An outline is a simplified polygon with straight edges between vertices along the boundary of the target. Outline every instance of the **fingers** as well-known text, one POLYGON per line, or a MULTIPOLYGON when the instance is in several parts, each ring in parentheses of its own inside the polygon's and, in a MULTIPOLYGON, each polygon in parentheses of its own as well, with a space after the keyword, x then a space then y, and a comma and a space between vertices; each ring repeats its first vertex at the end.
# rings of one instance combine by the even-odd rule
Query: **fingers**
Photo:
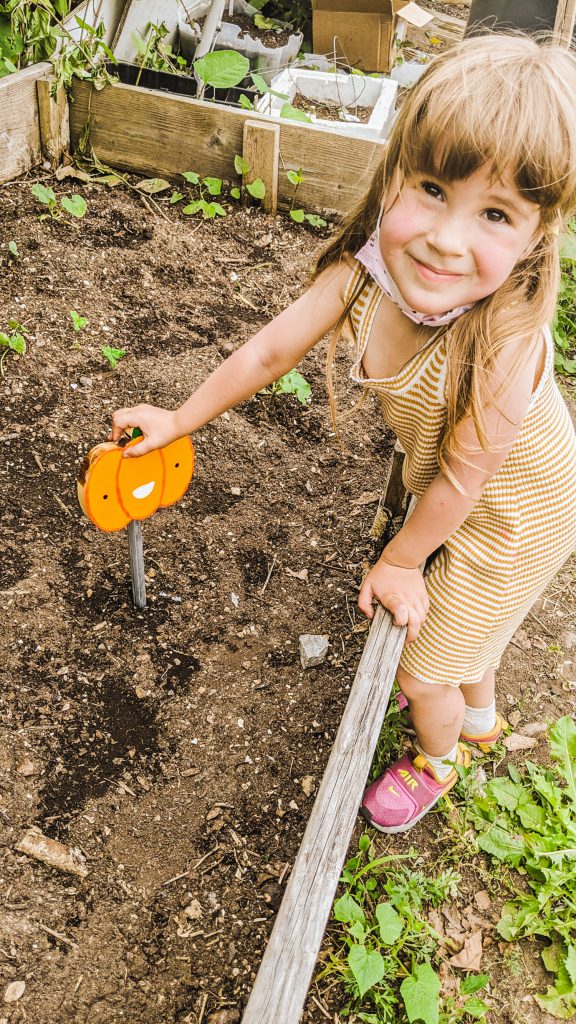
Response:
POLYGON ((365 580, 359 592, 358 601, 358 608, 371 620, 374 615, 373 601, 375 596, 368 580, 365 580))
POLYGON ((139 426, 138 420, 139 418, 139 411, 143 408, 139 406, 138 407, 118 409, 113 416, 113 423, 109 439, 116 442, 121 438, 125 431, 132 427, 139 426))

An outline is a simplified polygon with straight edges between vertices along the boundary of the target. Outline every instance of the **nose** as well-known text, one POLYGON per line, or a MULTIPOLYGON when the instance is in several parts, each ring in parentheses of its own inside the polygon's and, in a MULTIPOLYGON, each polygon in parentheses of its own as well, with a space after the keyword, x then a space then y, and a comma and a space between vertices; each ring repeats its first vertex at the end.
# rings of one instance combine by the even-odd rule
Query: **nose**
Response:
POLYGON ((427 233, 427 242, 438 254, 444 257, 457 257, 464 256, 468 247, 467 237, 469 233, 465 223, 461 217, 445 209, 437 214, 427 233))

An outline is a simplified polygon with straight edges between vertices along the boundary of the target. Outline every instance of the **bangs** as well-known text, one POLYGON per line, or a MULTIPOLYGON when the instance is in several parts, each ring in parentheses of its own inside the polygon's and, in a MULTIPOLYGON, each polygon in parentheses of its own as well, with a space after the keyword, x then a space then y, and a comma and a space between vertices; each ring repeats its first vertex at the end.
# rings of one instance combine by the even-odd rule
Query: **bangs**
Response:
POLYGON ((390 159, 402 176, 424 173, 448 181, 463 180, 487 165, 493 180, 511 180, 525 199, 536 204, 544 211, 554 208, 568 210, 574 205, 576 189, 576 128, 567 117, 562 84, 557 73, 551 76, 545 47, 539 47, 530 39, 505 37, 489 37, 485 61, 479 51, 479 38, 460 44, 457 61, 448 54, 436 58, 407 98, 390 141, 390 159), (467 50, 473 50, 473 60, 466 60, 467 50))

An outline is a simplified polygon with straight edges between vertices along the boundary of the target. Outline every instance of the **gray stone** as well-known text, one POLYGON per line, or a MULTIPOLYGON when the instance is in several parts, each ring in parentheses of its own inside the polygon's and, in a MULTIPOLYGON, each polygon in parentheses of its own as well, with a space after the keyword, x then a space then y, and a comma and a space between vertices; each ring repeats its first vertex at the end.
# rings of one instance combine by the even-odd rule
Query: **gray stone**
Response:
POLYGON ((319 665, 325 660, 329 646, 329 637, 325 635, 304 634, 299 636, 299 647, 301 663, 304 669, 319 665))

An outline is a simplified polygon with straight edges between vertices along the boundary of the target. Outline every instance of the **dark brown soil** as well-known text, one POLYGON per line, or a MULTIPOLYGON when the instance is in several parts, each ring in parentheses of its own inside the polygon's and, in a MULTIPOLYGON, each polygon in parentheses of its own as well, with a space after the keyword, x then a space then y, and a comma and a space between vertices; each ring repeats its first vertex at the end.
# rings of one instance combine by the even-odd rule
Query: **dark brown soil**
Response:
POLYGON ((310 100, 297 92, 292 102, 293 106, 304 111, 309 114, 315 114, 317 118, 326 119, 334 121, 342 121, 345 123, 349 123, 346 118, 341 115, 344 110, 346 113, 353 114, 361 123, 367 124, 373 112, 373 108, 364 106, 356 105, 345 106, 334 103, 324 103, 310 100))
MULTIPOLYGON (((364 643, 355 602, 363 564, 374 554, 368 535, 376 506, 356 499, 381 487, 392 440, 370 402, 359 420, 342 424, 349 455, 337 447, 327 413, 322 347, 307 357, 301 369, 313 387, 313 403, 303 408, 294 397, 257 397, 204 429, 195 439, 198 469, 186 497, 143 524, 149 607, 138 613, 131 603, 126 535, 100 533, 80 514, 74 486, 80 460, 108 431, 113 408, 143 400, 174 407, 236 347, 300 293, 317 239, 291 222, 246 208, 216 222, 197 222, 162 203, 167 219, 156 217, 131 192, 83 187, 90 208, 82 223, 40 221, 27 182, 0 187, 0 331, 11 318, 23 323, 29 336, 26 357, 6 356, 1 387, 0 466, 0 591, 2 615, 0 798, 2 829, 1 992, 10 981, 26 981, 22 999, 4 1006, 0 1020, 41 1024, 199 1024, 235 1024, 245 1003, 314 799, 302 779, 320 781, 364 643), (90 872, 85 880, 57 872, 15 851, 15 843, 30 824, 85 854, 90 872), (328 634, 331 650, 324 665, 303 671, 297 653, 301 633, 328 634), (112 372, 101 354, 103 344, 128 352, 112 372), (87 330, 73 333, 69 309, 88 317, 87 330), (17 241, 19 259, 6 255, 9 240, 17 241)), ((575 605, 574 572, 567 568, 552 587, 547 605, 533 610, 506 656, 499 679, 499 704, 522 722, 571 711, 574 670, 567 644, 575 605)), ((493 1021, 503 1024, 546 1020, 529 999, 538 951, 527 947, 521 976, 510 978, 504 955, 495 945, 486 951, 486 964, 495 974, 493 1021)), ((434 865, 455 848, 436 818, 422 823, 408 838, 434 865)), ((348 354, 339 354, 341 408, 353 402, 346 381, 348 354)), ((310 999, 305 1021, 320 1024, 326 1014, 310 999)), ((468 903, 478 883, 472 870, 460 898, 468 903)), ((337 992, 312 991, 338 1010, 337 992)), ((57 195, 73 190, 51 180, 57 195)), ((400 836, 386 849, 406 849, 400 836)))
MULTIPOLYGON (((247 36, 253 39, 259 40, 263 46, 274 49, 285 46, 289 40, 291 36, 295 34, 295 30, 291 27, 276 29, 261 29, 256 26, 251 16, 238 14, 232 15, 225 13, 225 23, 237 25, 241 28, 240 39, 247 36)), ((201 26, 205 19, 198 19, 201 26)))

